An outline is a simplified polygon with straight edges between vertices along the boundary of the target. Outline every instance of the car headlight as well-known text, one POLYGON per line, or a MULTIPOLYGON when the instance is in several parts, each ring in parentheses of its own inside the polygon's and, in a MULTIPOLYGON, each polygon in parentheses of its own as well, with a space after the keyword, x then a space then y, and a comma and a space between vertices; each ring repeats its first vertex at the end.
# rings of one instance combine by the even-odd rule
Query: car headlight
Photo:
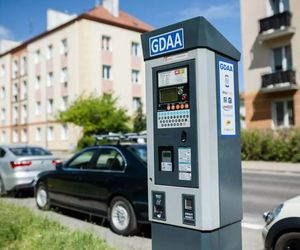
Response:
POLYGON ((267 225, 269 224, 278 216, 282 209, 284 205, 282 204, 281 204, 278 206, 272 211, 265 212, 263 215, 263 217, 267 225))

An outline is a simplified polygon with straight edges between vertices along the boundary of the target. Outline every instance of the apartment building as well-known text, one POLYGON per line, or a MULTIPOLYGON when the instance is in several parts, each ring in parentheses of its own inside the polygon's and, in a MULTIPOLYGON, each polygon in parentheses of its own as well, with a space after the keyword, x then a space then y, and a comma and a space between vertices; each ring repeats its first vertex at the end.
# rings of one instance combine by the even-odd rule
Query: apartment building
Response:
MULTIPOLYGON (((102 5, 97 6, 91 10, 78 16, 70 18, 62 18, 65 22, 61 24, 55 23, 50 14, 50 27, 43 33, 5 52, 0 55, 0 143, 28 143, 42 146, 52 150, 70 150, 74 148, 81 135, 81 129, 68 124, 58 124, 55 119, 57 112, 66 109, 70 103, 79 96, 94 94, 100 95, 105 92, 111 92, 118 100, 118 105, 126 108, 129 115, 132 115, 141 103, 145 103, 145 78, 144 65, 141 51, 140 34, 147 31, 152 30, 150 26, 124 12, 119 10, 118 0, 104 0, 102 5)), ((57 12, 53 17, 58 18, 57 12)))
POLYGON ((244 97, 246 110, 246 128, 278 128, 285 127, 300 126, 300 90, 299 90, 300 78, 300 0, 241 0, 242 37, 244 66, 244 86, 245 93, 244 97))

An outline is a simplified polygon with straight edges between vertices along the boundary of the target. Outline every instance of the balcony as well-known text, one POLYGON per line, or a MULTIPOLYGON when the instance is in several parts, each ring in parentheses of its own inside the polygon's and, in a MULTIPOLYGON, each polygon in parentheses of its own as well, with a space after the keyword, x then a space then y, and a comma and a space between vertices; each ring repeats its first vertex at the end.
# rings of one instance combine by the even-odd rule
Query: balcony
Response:
POLYGON ((264 92, 277 92, 281 91, 294 90, 298 89, 298 87, 296 83, 296 72, 292 70, 288 70, 286 71, 282 71, 268 74, 262 75, 262 84, 261 91, 264 92))
POLYGON ((285 11, 285 12, 273 15, 273 16, 265 18, 260 20, 260 33, 259 38, 261 42, 265 42, 271 40, 281 37, 282 37, 295 34, 295 29, 291 27, 291 19, 292 15, 289 11, 285 11))

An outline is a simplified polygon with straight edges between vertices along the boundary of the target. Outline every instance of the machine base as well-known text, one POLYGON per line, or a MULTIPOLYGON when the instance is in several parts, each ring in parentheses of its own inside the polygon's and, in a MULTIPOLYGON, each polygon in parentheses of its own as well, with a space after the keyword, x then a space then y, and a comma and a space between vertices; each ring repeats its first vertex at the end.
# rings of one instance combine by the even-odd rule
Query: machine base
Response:
POLYGON ((152 223, 152 249, 155 250, 242 250, 241 228, 241 224, 242 223, 238 222, 227 226, 213 231, 207 232, 200 231, 163 224, 156 223, 152 223))

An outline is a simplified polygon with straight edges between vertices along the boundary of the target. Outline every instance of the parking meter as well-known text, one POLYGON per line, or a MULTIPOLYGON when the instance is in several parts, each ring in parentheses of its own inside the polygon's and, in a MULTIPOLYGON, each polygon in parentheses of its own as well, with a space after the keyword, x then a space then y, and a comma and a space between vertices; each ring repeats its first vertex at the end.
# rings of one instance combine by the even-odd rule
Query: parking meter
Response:
POLYGON ((149 219, 152 224, 152 247, 156 250, 180 250, 184 249, 223 250, 241 250, 242 190, 240 147, 239 98, 237 64, 240 58, 240 52, 231 44, 203 17, 198 17, 149 32, 142 35, 143 52, 146 65, 146 72, 148 155, 148 189, 149 219))

